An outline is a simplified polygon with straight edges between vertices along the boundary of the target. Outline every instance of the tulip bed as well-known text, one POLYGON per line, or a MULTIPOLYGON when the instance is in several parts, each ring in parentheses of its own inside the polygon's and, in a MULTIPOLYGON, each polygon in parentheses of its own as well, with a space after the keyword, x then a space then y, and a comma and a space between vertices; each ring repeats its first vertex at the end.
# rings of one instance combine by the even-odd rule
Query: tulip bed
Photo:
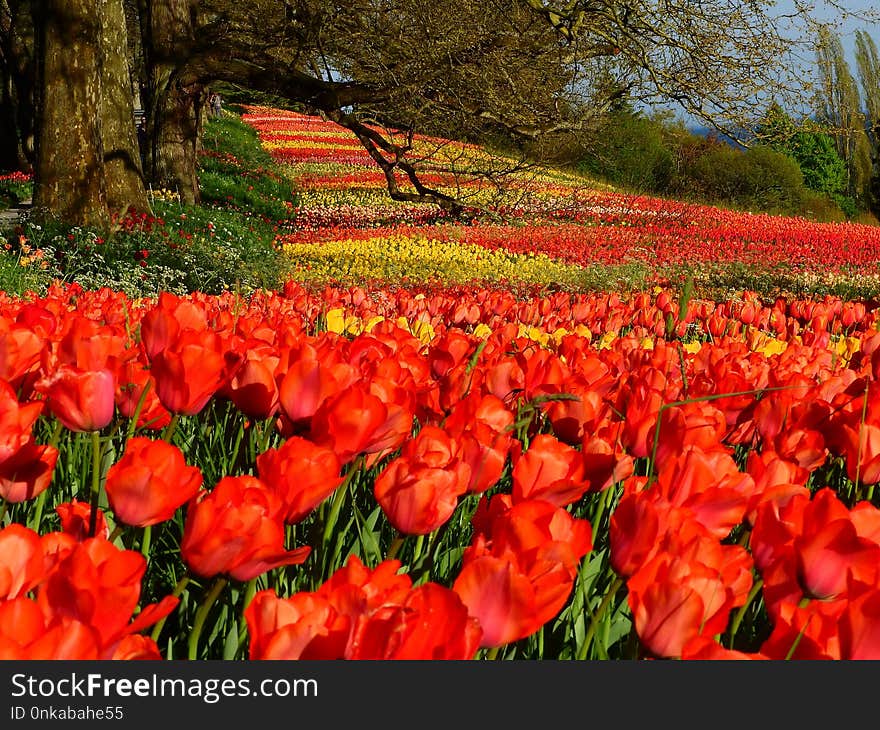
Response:
POLYGON ((471 146, 416 137, 414 148, 422 156, 423 181, 472 204, 470 224, 451 223, 444 212, 429 204, 393 203, 385 191, 385 178, 351 133, 320 118, 253 106, 242 118, 257 129, 265 146, 302 188, 296 231, 279 239, 298 266, 293 276, 299 280, 359 283, 366 277, 399 280, 412 270, 412 279, 464 282, 469 279, 532 282, 595 289, 598 276, 633 289, 693 277, 699 286, 735 291, 745 284, 754 291, 875 295, 880 284, 880 227, 851 223, 821 223, 805 219, 748 213, 603 189, 570 173, 528 169, 510 175, 504 192, 468 171, 482 166, 483 153, 471 146), (434 172, 438 163, 452 160, 456 174, 434 172), (413 258, 433 262, 433 267, 421 262, 413 267, 413 258))
POLYGON ((872 502, 880 475, 880 413, 877 390, 880 349, 876 310, 833 298, 761 304, 754 296, 719 304, 695 298, 678 303, 665 291, 625 298, 614 294, 515 295, 499 287, 313 288, 290 282, 283 291, 255 296, 165 295, 137 301, 113 291, 56 286, 46 297, 0 301, 3 420, 0 481, 5 526, 0 532, 0 647, 5 658, 732 658, 850 658, 876 656, 880 631, 880 511, 872 502))
MULTIPOLYGON (((576 212, 558 201, 583 192, 565 174, 528 177, 540 184, 508 211, 523 220, 500 224, 475 211, 471 225, 454 225, 433 207, 380 202, 379 180, 344 134, 312 117, 252 108, 246 118, 303 187, 294 229, 278 237, 301 270, 278 291, 144 296, 57 282, 43 295, 0 294, 0 653, 6 659, 844 659, 880 658, 880 311, 872 302, 825 296, 763 298, 749 288, 718 301, 691 287, 653 285, 669 273, 663 266, 703 241, 708 262, 793 260, 806 271, 843 275, 871 252, 878 234, 858 227, 765 221, 753 231, 735 214, 601 192, 576 212), (584 264, 604 265, 649 244, 652 284, 639 291, 585 291, 584 264), (337 260, 359 250, 370 254, 342 277, 337 260)), ((417 141, 432 151, 480 160, 481 150, 430 139, 417 141)))

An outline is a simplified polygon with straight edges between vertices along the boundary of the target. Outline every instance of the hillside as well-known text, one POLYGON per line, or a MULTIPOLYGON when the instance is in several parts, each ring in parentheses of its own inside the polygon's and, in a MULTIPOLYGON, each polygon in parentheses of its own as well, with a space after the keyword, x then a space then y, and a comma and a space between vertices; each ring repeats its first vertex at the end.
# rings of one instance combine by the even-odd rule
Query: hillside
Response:
POLYGON ((352 133, 320 118, 251 106, 242 118, 259 132, 261 142, 300 191, 295 230, 279 239, 295 265, 294 278, 342 281, 393 278, 506 281, 581 289, 611 287, 642 288, 659 284, 679 284, 691 278, 702 291, 722 296, 745 287, 766 295, 838 293, 869 298, 880 292, 880 227, 851 223, 820 223, 801 218, 756 214, 620 192, 568 172, 536 167, 514 174, 505 192, 467 173, 487 156, 478 147, 442 140, 417 138, 418 149, 427 155, 457 162, 458 175, 427 173, 426 181, 472 202, 476 208, 466 226, 452 221, 434 205, 395 203, 388 196, 383 175, 352 133))

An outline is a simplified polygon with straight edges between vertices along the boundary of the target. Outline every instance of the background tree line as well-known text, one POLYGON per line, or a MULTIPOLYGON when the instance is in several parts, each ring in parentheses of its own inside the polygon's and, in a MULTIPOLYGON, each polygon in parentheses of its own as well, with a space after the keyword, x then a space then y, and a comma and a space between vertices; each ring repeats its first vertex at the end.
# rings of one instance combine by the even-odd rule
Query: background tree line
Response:
POLYGON ((775 100, 753 121, 741 138, 745 146, 716 134, 702 135, 691 131, 668 111, 650 112, 624 100, 606 115, 596 134, 578 137, 570 136, 556 140, 557 162, 577 167, 588 173, 630 189, 673 197, 728 205, 737 208, 801 215, 822 220, 855 220, 877 223, 880 216, 880 59, 874 39, 865 31, 856 31, 856 73, 852 72, 839 37, 825 27, 816 32, 816 82, 808 113, 798 118, 775 100))
MULTIPOLYGON (((772 92, 784 101, 803 92, 790 60, 797 44, 779 23, 786 19, 814 25, 809 4, 800 0, 784 19, 769 0, 668 3, 661 0, 295 0, 0 0, 0 168, 34 171, 34 213, 78 225, 107 225, 111 217, 127 210, 148 210, 147 186, 175 189, 186 203, 198 202, 197 162, 206 96, 212 84, 225 83, 249 93, 264 92, 337 122, 355 134, 385 175, 390 195, 397 200, 428 200, 455 211, 462 203, 454 194, 430 188, 419 173, 437 162, 413 156, 413 134, 422 133, 464 140, 499 142, 516 153, 513 165, 526 164, 560 134, 594 137, 624 102, 639 104, 664 99, 722 131, 741 130, 758 97, 772 92), (136 104, 144 108, 149 138, 142 165, 132 115, 136 104)), ((500 183, 513 166, 509 160, 488 163, 478 173, 500 183)))

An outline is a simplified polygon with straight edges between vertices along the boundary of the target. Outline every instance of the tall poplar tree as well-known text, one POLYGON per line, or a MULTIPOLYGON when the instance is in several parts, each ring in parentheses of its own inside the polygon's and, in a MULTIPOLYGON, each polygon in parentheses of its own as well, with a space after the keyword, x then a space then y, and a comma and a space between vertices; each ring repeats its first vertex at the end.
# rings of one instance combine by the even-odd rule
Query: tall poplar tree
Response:
POLYGON ((872 37, 863 31, 857 31, 855 36, 857 69, 862 91, 864 109, 867 117, 867 132, 871 147, 872 173, 870 188, 869 206, 876 215, 880 216, 880 55, 872 37))
POLYGON ((838 152, 847 164, 847 191, 849 196, 862 206, 866 206, 872 175, 870 145, 867 135, 865 115, 862 110, 859 89, 848 64, 840 37, 826 28, 821 28, 817 48, 817 57, 821 92, 819 98, 818 114, 822 123, 828 127, 835 139, 838 152))

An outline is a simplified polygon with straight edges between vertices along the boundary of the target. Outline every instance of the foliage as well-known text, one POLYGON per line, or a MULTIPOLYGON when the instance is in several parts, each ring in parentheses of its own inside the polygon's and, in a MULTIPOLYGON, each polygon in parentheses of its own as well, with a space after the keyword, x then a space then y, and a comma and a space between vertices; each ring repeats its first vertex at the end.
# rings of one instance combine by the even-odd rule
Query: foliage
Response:
POLYGON ((786 156, 767 147, 757 146, 743 152, 730 147, 720 147, 703 156, 694 164, 693 175, 707 197, 730 205, 775 213, 782 213, 797 209, 800 203, 803 189, 803 175, 795 162, 786 156))
POLYGON ((847 166, 845 160, 839 155, 833 136, 813 122, 798 126, 789 115, 776 104, 772 104, 756 132, 765 144, 795 160, 803 173, 804 184, 811 190, 831 196, 845 194, 847 187, 847 166))
POLYGON ((32 194, 32 181, 31 176, 18 172, 4 174, 0 174, 0 208, 12 207, 30 198, 32 194))
POLYGON ((27 288, 44 292, 53 279, 77 283, 90 290, 109 285, 130 296, 154 296, 163 290, 180 294, 197 291, 216 293, 228 290, 248 292, 263 288, 274 289, 283 284, 290 266, 274 244, 279 229, 291 225, 296 198, 290 183, 279 175, 270 156, 263 150, 252 128, 232 116, 207 122, 205 135, 212 147, 201 156, 206 197, 211 206, 182 205, 173 192, 151 190, 152 215, 133 214, 116 223, 111 230, 27 221, 9 239, 3 270, 11 273, 4 277, 9 292, 22 292, 27 288), (28 252, 39 251, 38 267, 28 252), (19 268, 27 268, 27 276, 20 276, 19 268))
POLYGON ((661 122, 626 109, 610 114, 594 137, 581 164, 581 169, 591 175, 600 176, 612 183, 634 191, 661 192, 669 188, 673 171, 673 155, 666 143, 661 122))

